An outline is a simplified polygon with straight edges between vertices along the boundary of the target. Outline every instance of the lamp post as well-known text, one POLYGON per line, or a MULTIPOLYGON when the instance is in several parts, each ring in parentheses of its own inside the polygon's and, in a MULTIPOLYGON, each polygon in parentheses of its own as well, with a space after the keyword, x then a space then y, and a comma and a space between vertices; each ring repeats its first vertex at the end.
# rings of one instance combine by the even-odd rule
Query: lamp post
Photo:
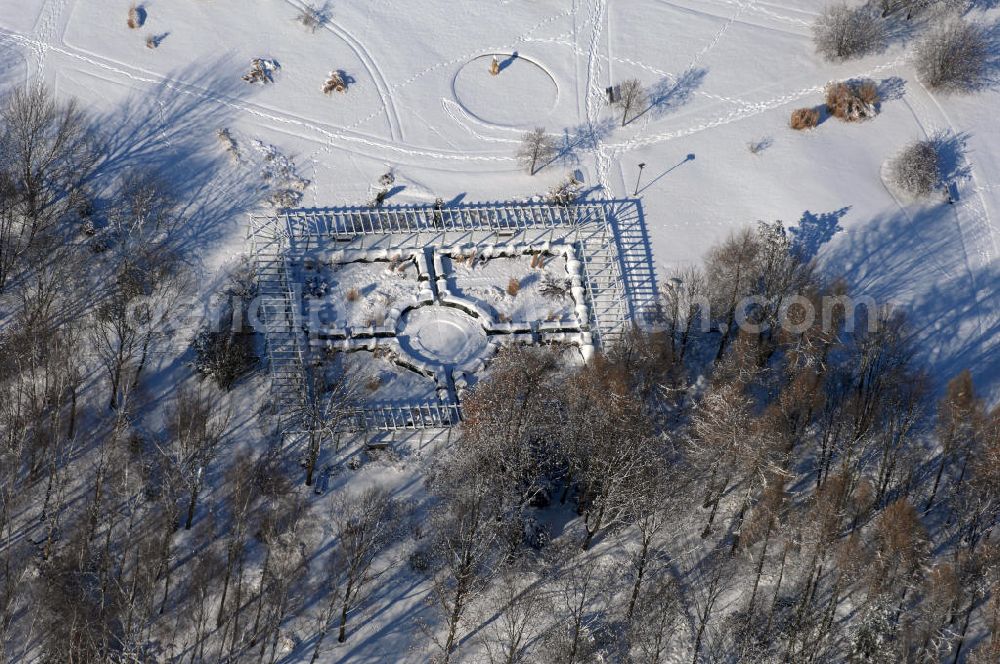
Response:
POLYGON ((646 164, 643 162, 638 164, 639 170, 635 187, 634 194, 636 196, 638 195, 642 172, 646 164))

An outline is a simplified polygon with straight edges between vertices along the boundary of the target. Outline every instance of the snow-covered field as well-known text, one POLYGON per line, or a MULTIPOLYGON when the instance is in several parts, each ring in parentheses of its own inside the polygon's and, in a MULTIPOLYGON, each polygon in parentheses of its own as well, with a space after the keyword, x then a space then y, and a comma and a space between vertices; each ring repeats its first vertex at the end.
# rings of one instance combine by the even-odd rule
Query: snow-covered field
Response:
MULTIPOLYGON (((195 171, 219 151, 214 135, 223 126, 282 150, 308 181, 304 205, 358 204, 371 199, 377 177, 391 167, 397 177, 391 203, 505 199, 537 195, 576 170, 596 196, 630 197, 635 190, 639 162, 646 164, 638 192, 660 279, 674 268, 693 262, 732 228, 766 218, 803 225, 830 266, 877 297, 907 305, 942 374, 971 366, 979 383, 996 388, 998 374, 996 272, 1000 126, 991 118, 999 97, 996 89, 967 97, 934 97, 915 79, 904 47, 896 45, 876 56, 831 66, 814 53, 809 26, 823 1, 673 0, 476 1, 457 6, 448 0, 337 2, 326 25, 313 33, 295 21, 299 0, 259 0, 241 8, 218 1, 186 0, 147 3, 146 24, 136 31, 126 27, 126 7, 102 0, 20 0, 0 3, 0 45, 6 61, 1 84, 40 76, 60 93, 102 108, 127 132, 143 121, 152 160, 185 159, 184 167, 195 171), (955 206, 902 204, 882 185, 882 163, 909 140, 942 131, 965 137, 969 170, 955 206), (867 75, 891 90, 877 119, 858 125, 827 121, 815 131, 797 134, 786 127, 792 108, 818 105, 828 80, 867 75), (605 87, 632 76, 659 91, 654 107, 623 129, 605 100, 605 87), (519 169, 514 156, 523 130, 542 125, 562 142, 561 158, 532 178, 519 169), (239 80, 254 57, 274 59, 280 66, 271 85, 249 85, 239 80), (330 70, 343 70, 352 81, 346 94, 323 95, 319 88, 330 70), (504 67, 497 78, 487 72, 495 53, 504 67), (754 155, 746 145, 767 138, 770 144, 754 155), (158 49, 146 48, 146 36, 161 37, 158 49)), ((216 191, 231 204, 202 253, 209 268, 241 249, 246 179, 217 175, 216 191)))

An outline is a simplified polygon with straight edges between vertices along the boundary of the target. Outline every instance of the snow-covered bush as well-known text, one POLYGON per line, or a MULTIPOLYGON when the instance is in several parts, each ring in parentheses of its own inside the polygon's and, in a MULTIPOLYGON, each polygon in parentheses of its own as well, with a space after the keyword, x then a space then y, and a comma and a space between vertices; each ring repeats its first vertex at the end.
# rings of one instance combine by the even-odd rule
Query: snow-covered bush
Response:
POLYGON ((886 18, 894 15, 903 17, 908 21, 923 14, 933 13, 944 14, 949 13, 956 14, 969 10, 977 0, 876 0, 875 5, 878 9, 882 18, 886 18))
POLYGON ((230 297, 247 302, 257 295, 258 289, 258 278, 256 264, 251 258, 242 254, 231 266, 227 268, 228 272, 224 293, 230 297))
POLYGON ((321 279, 317 274, 305 280, 304 291, 304 297, 309 298, 321 299, 326 296, 329 286, 327 282, 321 279))
POLYGON ((865 611, 851 638, 851 661, 863 662, 873 664, 890 664, 898 661, 898 652, 894 644, 897 626, 892 616, 894 608, 891 604, 891 598, 877 598, 865 611))
POLYGON ((893 159, 889 165, 889 176, 891 184, 898 189, 913 197, 921 197, 929 195, 940 183, 940 162, 938 148, 934 141, 930 140, 916 141, 908 146, 893 159))
POLYGON ((567 180, 556 186, 551 189, 545 199, 549 204, 563 206, 568 206, 574 203, 580 197, 582 185, 572 174, 567 180))
POLYGON ((291 208, 296 207, 301 201, 303 196, 302 192, 295 189, 281 189, 272 193, 268 198, 268 202, 272 207, 280 209, 291 208))
POLYGON ((814 40, 819 53, 829 60, 842 60, 866 55, 881 50, 886 44, 886 29, 884 23, 873 8, 868 4, 852 7, 843 1, 826 7, 813 25, 814 40))
POLYGON ((251 66, 247 73, 242 77, 244 81, 253 84, 267 84, 273 82, 273 76, 276 71, 280 69, 280 65, 274 60, 259 58, 254 58, 251 62, 251 66))
POLYGON ((878 114, 878 107, 879 97, 877 85, 871 80, 833 82, 826 88, 826 108, 831 115, 847 122, 859 121, 871 118, 878 114))
POLYGON ((421 548, 415 550, 409 555, 407 560, 409 568, 413 571, 421 574, 425 574, 430 570, 431 564, 431 554, 425 549, 421 548))
POLYGON ((990 49, 988 35, 982 26, 956 18, 931 31, 918 42, 915 51, 915 64, 919 79, 928 86, 935 89, 953 91, 972 91, 984 83, 990 49))
POLYGON ((818 125, 820 117, 819 111, 813 108, 801 108, 793 111, 790 121, 790 127, 795 130, 812 129, 818 125))
POLYGON ((571 282, 569 279, 556 277, 551 274, 546 272, 542 277, 539 292, 546 297, 555 298, 563 297, 569 294, 571 289, 571 282))
POLYGON ((216 330, 209 328, 202 329, 195 338, 192 345, 196 356, 194 367, 201 375, 211 378, 222 390, 229 390, 236 381, 251 370, 258 363, 253 348, 253 335, 234 331, 223 325, 224 329, 216 330))

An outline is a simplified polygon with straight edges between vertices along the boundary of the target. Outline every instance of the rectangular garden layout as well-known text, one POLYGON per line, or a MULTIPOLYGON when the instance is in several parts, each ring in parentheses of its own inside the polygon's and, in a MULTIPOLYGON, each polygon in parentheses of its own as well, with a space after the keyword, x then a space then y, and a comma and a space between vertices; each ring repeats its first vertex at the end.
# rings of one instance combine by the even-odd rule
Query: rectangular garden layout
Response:
POLYGON ((629 311, 616 238, 600 202, 561 206, 532 203, 505 203, 442 207, 304 209, 252 217, 249 238, 259 274, 259 312, 264 328, 271 378, 272 404, 284 430, 306 429, 302 415, 326 398, 332 401, 349 394, 350 408, 342 410, 335 426, 350 432, 448 427, 460 422, 462 395, 489 371, 490 358, 503 346, 512 344, 559 345, 583 363, 618 340, 628 327, 629 311), (349 377, 352 389, 342 390, 349 377))

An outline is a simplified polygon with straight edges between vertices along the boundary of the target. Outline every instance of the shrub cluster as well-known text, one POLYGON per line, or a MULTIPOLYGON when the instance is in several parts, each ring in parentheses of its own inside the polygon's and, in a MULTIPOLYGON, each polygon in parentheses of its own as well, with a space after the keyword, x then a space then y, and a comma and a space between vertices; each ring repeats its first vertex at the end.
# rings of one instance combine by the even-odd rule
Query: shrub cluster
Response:
POLYGON ((793 111, 790 122, 791 129, 800 130, 811 129, 815 127, 819 124, 820 114, 819 110, 812 108, 800 108, 793 111))
POLYGON ((901 151, 889 164, 889 178, 892 185, 901 191, 913 197, 924 197, 933 192, 941 183, 940 170, 940 157, 936 143, 932 140, 923 140, 912 143, 901 151))
POLYGON ((878 112, 878 104, 880 100, 877 86, 874 81, 868 80, 848 81, 832 83, 826 89, 826 109, 832 116, 847 122, 860 121, 874 117, 878 112))
POLYGON ((985 80, 990 50, 988 34, 982 26, 955 19, 931 31, 917 44, 915 52, 915 64, 919 80, 933 89, 958 92, 976 90, 985 80))

